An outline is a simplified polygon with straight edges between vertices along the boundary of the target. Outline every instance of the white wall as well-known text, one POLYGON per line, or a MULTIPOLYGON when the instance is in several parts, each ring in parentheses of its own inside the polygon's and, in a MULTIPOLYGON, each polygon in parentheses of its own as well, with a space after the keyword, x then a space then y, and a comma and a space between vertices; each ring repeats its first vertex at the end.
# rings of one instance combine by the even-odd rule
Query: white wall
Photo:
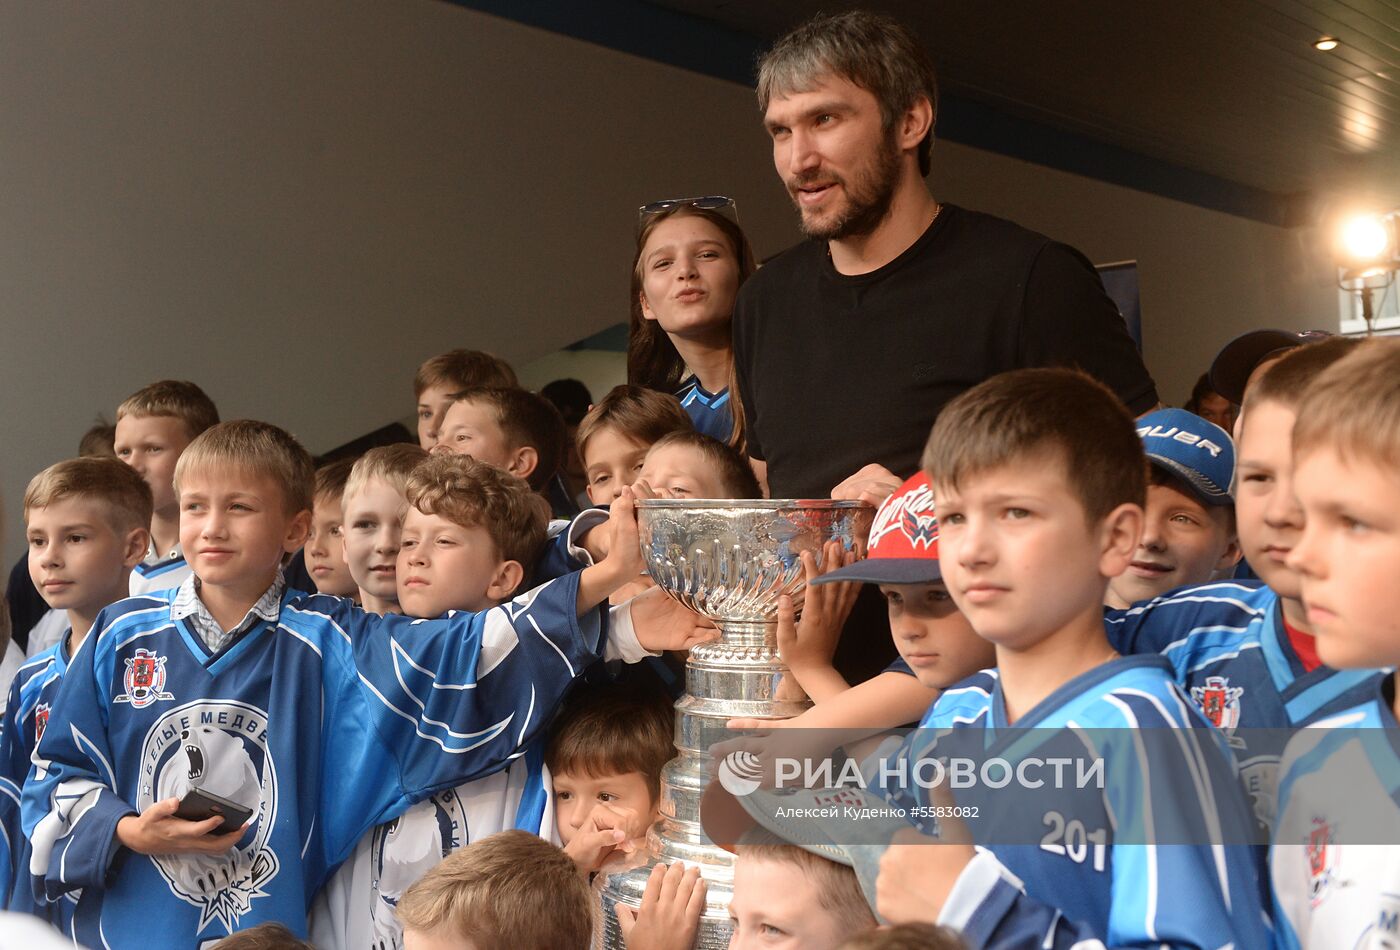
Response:
MULTIPOLYGON (((759 253, 770 254, 795 240, 793 217, 774 175, 750 90, 431 0, 128 0, 120 4, 49 0, 0 5, 0 490, 8 508, 6 562, 18 554, 18 500, 31 473, 72 452, 92 417, 151 379, 194 378, 214 397, 226 418, 264 417, 297 432, 314 452, 404 415, 413 367, 427 355, 458 345, 492 350, 520 365, 623 319, 635 206, 657 197, 720 192, 734 195, 759 253)), ((1220 341, 1253 324, 1306 325, 1333 312, 1334 298, 1298 284, 1287 232, 942 142, 935 152, 938 196, 1003 214, 1077 244, 1096 260, 1140 259, 1147 354, 1168 398, 1179 399, 1220 341)))

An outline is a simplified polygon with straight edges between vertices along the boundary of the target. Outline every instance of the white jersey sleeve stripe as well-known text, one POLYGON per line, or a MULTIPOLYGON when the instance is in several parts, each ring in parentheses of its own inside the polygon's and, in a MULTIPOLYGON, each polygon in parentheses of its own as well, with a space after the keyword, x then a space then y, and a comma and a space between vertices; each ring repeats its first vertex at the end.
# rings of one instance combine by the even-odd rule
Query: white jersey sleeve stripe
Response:
POLYGON ((553 640, 544 634, 533 616, 527 617, 531 626, 542 640, 543 640, 556 652, 566 665, 570 677, 577 677, 577 672, 568 658, 553 640))
MULTIPOLYGON (((1151 939, 1157 939, 1155 923, 1157 902, 1158 877, 1157 856, 1155 841, 1155 825, 1150 782, 1142 782, 1144 805, 1142 812, 1145 859, 1143 863, 1146 872, 1145 893, 1144 933, 1151 939)), ((1106 701, 1121 711, 1128 727, 1133 730, 1132 739, 1142 776, 1151 775, 1145 747, 1139 731, 1140 726, 1130 707, 1114 694, 1105 697, 1106 701)))

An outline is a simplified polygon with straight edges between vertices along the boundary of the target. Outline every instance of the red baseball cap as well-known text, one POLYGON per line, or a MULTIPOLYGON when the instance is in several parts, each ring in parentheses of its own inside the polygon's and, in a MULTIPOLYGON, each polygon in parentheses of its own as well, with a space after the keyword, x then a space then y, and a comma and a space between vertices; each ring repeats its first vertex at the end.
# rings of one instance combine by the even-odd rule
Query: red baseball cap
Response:
POLYGON ((920 584, 941 581, 941 572, 938 551, 938 524, 935 517, 932 487, 926 474, 920 472, 907 480, 878 508, 870 531, 867 558, 814 579, 815 584, 846 581, 884 584, 920 584))

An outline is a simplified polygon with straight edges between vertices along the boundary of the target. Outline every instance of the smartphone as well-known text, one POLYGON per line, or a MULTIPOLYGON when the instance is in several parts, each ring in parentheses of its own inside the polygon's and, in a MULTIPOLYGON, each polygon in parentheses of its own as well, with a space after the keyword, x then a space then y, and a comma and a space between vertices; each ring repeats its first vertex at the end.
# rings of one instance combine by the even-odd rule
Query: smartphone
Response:
POLYGON ((224 822, 210 834, 221 835, 238 830, 252 817, 252 810, 244 807, 230 800, 198 788, 192 788, 181 800, 175 816, 182 819, 194 821, 202 821, 220 815, 224 817, 224 822))

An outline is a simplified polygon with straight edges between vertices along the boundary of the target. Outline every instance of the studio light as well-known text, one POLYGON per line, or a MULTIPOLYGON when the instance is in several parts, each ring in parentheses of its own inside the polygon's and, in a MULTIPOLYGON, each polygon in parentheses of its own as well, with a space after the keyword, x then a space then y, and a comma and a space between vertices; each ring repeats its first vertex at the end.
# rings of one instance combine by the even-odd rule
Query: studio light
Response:
POLYGON ((1339 246, 1343 259, 1343 267, 1357 268, 1379 263, 1394 254, 1392 222, 1384 216, 1377 214, 1360 214, 1343 220, 1339 236, 1339 246))
POLYGON ((1339 284, 1343 289, 1358 294, 1362 307, 1362 315, 1369 335, 1373 330, 1375 293, 1387 290, 1394 281, 1395 273, 1400 270, 1400 210, 1386 213, 1366 212, 1346 215, 1337 220, 1334 235, 1335 260, 1340 272, 1339 284))

